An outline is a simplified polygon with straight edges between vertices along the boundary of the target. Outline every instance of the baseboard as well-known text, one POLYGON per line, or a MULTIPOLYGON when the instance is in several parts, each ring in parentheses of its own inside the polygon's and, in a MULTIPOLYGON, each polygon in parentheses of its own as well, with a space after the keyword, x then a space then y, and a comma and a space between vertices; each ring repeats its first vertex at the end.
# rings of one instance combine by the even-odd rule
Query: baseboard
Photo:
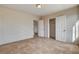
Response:
POLYGON ((17 39, 13 41, 4 42, 0 43, 0 46, 9 44, 20 41, 28 39, 35 38, 33 36, 29 36, 29 37, 17 39))

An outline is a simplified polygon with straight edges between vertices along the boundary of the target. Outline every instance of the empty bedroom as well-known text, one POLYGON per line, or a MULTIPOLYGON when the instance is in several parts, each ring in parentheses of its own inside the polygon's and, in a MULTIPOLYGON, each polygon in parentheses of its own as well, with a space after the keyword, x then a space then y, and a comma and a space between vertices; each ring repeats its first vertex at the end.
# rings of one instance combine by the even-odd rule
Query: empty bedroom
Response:
POLYGON ((77 53, 78 55, 79 51, 79 5, 77 4, 0 4, 0 54, 73 54, 77 53))

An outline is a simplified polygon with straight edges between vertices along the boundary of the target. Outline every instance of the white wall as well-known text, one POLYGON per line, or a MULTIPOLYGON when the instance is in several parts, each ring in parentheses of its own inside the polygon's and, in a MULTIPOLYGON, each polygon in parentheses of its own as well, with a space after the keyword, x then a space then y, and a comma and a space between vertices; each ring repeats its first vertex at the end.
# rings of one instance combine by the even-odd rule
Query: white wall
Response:
POLYGON ((44 33, 45 37, 48 37, 49 39, 49 19, 46 17, 44 21, 44 33))
POLYGON ((29 38, 32 38, 34 33, 33 32, 33 20, 38 19, 38 17, 32 15, 19 11, 18 11, 11 9, 3 7, 0 7, 0 45, 3 44, 7 43, 21 40, 29 38))

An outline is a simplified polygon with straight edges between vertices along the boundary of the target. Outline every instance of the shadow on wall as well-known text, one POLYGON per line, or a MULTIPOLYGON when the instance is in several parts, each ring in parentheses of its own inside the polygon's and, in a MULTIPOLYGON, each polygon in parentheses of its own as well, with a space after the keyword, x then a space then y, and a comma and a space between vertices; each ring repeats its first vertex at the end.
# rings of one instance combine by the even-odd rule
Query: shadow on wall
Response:
POLYGON ((73 38, 72 42, 76 43, 74 44, 79 44, 79 19, 73 27, 73 38))

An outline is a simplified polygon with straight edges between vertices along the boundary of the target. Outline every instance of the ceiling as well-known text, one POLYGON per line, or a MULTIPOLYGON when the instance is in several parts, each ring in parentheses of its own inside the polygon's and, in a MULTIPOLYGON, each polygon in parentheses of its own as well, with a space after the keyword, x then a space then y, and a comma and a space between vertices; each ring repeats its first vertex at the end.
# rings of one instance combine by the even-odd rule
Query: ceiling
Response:
POLYGON ((35 15, 40 16, 44 16, 49 14, 58 12, 66 9, 71 8, 78 5, 74 4, 46 4, 44 5, 43 3, 44 7, 39 9, 40 8, 36 8, 35 9, 34 4, 4 4, 1 6, 3 6, 14 9, 18 10, 29 13, 35 15))

